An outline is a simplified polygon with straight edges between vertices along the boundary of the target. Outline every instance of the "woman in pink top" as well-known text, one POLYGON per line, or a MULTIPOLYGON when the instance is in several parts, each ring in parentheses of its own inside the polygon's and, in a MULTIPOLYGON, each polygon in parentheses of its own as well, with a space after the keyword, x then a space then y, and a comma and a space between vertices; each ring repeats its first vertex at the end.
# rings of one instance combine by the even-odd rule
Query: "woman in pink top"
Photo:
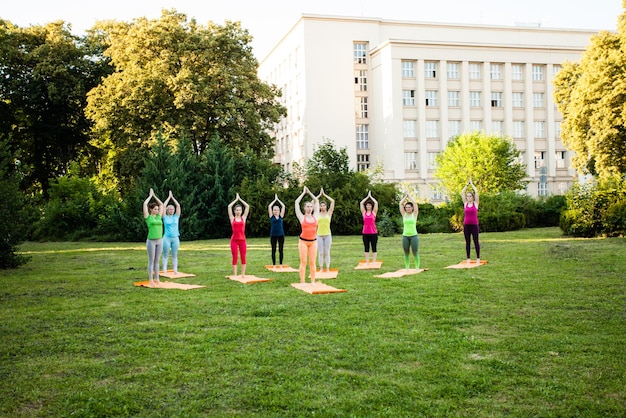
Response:
POLYGON ((467 264, 471 262, 470 252, 471 248, 471 239, 473 239, 477 257, 476 263, 480 266, 479 224, 477 215, 479 203, 479 196, 470 176, 468 184, 462 189, 461 195, 464 206, 464 233, 466 245, 467 264), (468 186, 472 187, 473 191, 466 191, 468 186))
POLYGON ((299 272, 301 283, 305 283, 307 259, 308 259, 311 281, 311 285, 315 284, 316 261, 317 245, 317 228, 319 213, 319 199, 305 186, 303 191, 298 197, 295 202, 295 209, 296 215, 301 224, 302 230, 299 239, 298 247, 300 258, 299 272), (312 199, 304 203, 304 214, 300 206, 301 200, 307 193, 312 199))
POLYGON ((362 232, 364 247, 365 261, 368 265, 370 261, 370 255, 371 253, 373 263, 376 263, 377 253, 377 243, 378 237, 376 225, 376 216, 378 208, 378 203, 376 199, 372 197, 370 190, 367 195, 360 203, 360 207, 363 217, 363 228, 362 232))
POLYGON ((233 276, 236 278, 237 274, 238 252, 241 257, 242 273, 241 277, 245 277, 246 263, 246 249, 245 225, 249 210, 249 205, 237 194, 235 200, 228 205, 228 213, 232 229, 232 234, 230 244, 232 256, 233 276), (235 206, 233 212, 233 207, 238 200, 242 203, 235 206))

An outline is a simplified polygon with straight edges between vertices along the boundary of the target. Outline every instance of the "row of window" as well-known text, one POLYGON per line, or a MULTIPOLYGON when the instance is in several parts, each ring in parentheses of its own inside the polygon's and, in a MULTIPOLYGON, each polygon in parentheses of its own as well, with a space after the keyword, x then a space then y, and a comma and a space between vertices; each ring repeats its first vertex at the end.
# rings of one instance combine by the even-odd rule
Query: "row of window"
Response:
MULTIPOLYGON (((425 90, 425 103, 426 107, 439 107, 438 90, 425 90)), ((402 90, 402 96, 403 106, 406 107, 416 106, 415 98, 416 90, 402 90)), ((461 91, 447 91, 448 107, 461 107, 461 91)), ((469 101, 470 107, 482 107, 482 91, 469 91, 469 101)), ((524 92, 512 92, 511 102, 513 108, 524 108, 524 92)), ((533 108, 544 108, 546 103, 545 98, 545 93, 541 92, 533 93, 533 108)), ((503 107, 503 92, 491 92, 491 98, 490 103, 491 107, 503 107)))
MULTIPOLYGON (((417 120, 403 120, 403 136, 406 138, 417 138, 417 133, 416 129, 417 125, 417 120)), ((427 138, 440 138, 439 120, 427 120, 425 126, 427 138)), ((461 120, 448 120, 448 134, 450 139, 463 133, 461 120)), ((526 137, 525 121, 513 121, 512 137, 516 139, 522 139, 526 137)), ((533 124, 535 138, 546 138, 546 121, 535 121, 533 124)), ((504 121, 492 121, 490 133, 496 135, 502 135, 504 132, 504 121)), ((469 120, 469 132, 483 131, 484 129, 482 120, 469 120)), ((561 122, 555 122, 555 138, 560 138, 561 130, 561 122)))
MULTIPOLYGON (((414 151, 408 151, 404 153, 404 166, 405 170, 418 170, 418 152, 414 151)), ((538 151, 534 153, 534 168, 539 169, 546 166, 545 163, 546 151, 538 151)), ((555 160, 556 168, 566 168, 566 151, 557 151, 555 154, 555 160)), ((437 156, 441 153, 437 152, 428 152, 428 169, 435 169, 437 156)), ((523 161, 523 155, 519 159, 523 161)))
MULTIPOLYGON (((439 62, 433 61, 426 61, 424 64, 424 78, 429 79, 434 79, 438 78, 439 68, 439 62)), ((468 76, 470 80, 482 80, 483 63, 469 63, 468 68, 468 76)), ((457 62, 450 62, 446 64, 446 75, 448 79, 460 79, 460 73, 461 63, 457 62)), ((415 78, 415 61, 409 61, 405 60, 401 62, 401 70, 403 78, 415 78)), ((489 78, 492 80, 503 80, 503 72, 504 64, 489 64, 489 78)), ((525 64, 511 64, 511 80, 520 81, 524 81, 524 74, 525 64)), ((533 81, 544 81, 545 65, 532 64, 531 75, 533 81)), ((556 74, 562 68, 558 65, 553 65, 553 74, 556 74)))

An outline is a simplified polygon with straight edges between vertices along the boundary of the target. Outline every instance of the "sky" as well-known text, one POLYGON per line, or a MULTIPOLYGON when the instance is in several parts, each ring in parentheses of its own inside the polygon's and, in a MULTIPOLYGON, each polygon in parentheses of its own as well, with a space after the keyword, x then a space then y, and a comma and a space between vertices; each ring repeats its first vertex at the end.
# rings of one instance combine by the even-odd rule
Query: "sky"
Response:
POLYGON ((98 21, 111 19, 129 22, 138 17, 159 18, 162 9, 175 9, 202 24, 212 21, 222 25, 225 20, 240 21, 253 37, 252 48, 260 61, 297 21, 302 13, 377 18, 423 22, 434 22, 512 26, 516 24, 539 24, 545 28, 589 29, 594 30, 616 30, 618 16, 623 12, 622 0, 406 0, 104 0, 0 0, 0 18, 22 27, 40 25, 57 20, 68 22, 75 34, 81 35, 98 21))

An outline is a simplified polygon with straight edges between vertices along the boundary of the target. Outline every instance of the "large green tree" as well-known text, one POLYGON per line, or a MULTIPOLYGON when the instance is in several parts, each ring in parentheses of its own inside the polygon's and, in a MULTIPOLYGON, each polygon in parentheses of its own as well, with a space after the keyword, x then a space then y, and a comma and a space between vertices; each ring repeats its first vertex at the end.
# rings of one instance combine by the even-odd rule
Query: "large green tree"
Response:
POLYGON ((106 70, 106 63, 94 58, 94 51, 82 39, 72 35, 67 25, 60 20, 43 26, 19 27, 0 19, 0 133, 11 139, 10 145, 15 156, 21 163, 21 168, 25 175, 22 186, 27 189, 33 185, 46 193, 49 186, 49 179, 67 173, 69 163, 87 152, 90 128, 90 124, 84 115, 87 92, 97 84, 101 76, 106 70))
POLYGON ((281 94, 278 89, 259 80, 257 74, 257 63, 250 44, 252 37, 236 22, 227 22, 222 26, 209 21, 206 27, 173 10, 164 10, 161 17, 155 20, 142 18, 129 22, 100 22, 91 32, 91 38, 99 40, 106 46, 105 53, 116 70, 89 93, 86 114, 94 121, 97 138, 95 143, 116 160, 115 168, 120 176, 130 178, 137 174, 146 152, 140 151, 151 146, 157 132, 162 132, 170 138, 185 137, 190 139, 195 153, 201 156, 216 133, 228 147, 239 152, 251 151, 265 157, 273 155, 273 142, 267 131, 286 111, 274 99, 281 94))
POLYGON ((485 135, 477 132, 463 134, 450 141, 445 149, 437 158, 437 167, 435 173, 435 177, 439 178, 449 195, 458 194, 471 176, 479 192, 496 193, 507 190, 512 191, 523 189, 527 183, 523 180, 526 175, 525 165, 519 162, 520 153, 512 141, 503 137, 485 135))
POLYGON ((575 152, 571 162, 580 172, 596 175, 602 178, 626 174, 626 74, 626 13, 620 16, 617 33, 601 32, 593 37, 579 63, 566 63, 554 79, 555 90, 554 97, 563 118, 561 135, 564 145, 575 152))

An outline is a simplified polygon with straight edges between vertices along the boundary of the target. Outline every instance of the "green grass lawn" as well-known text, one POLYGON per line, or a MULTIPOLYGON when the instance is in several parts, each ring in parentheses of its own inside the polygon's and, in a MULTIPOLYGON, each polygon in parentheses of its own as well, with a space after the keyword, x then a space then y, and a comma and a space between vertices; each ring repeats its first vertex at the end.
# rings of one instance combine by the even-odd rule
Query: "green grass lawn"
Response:
MULTIPOLYGON (((379 259, 384 260, 381 271, 359 271, 352 269, 363 256, 361 238, 335 236, 332 248, 333 266, 340 269, 338 279, 324 281, 348 292, 313 296, 289 286, 299 281, 297 273, 271 273, 262 267, 270 262, 269 239, 248 239, 248 274, 275 278, 274 282, 246 285, 224 278, 232 273, 228 240, 182 242, 179 270, 197 275, 178 281, 207 287, 185 291, 133 287, 133 282, 147 280, 145 246, 137 243, 25 243, 20 249, 33 259, 20 269, 0 272, 0 416, 196 416, 321 417, 494 416, 626 416, 626 240, 564 238, 557 228, 480 234, 486 266, 465 270, 443 269, 464 259, 464 242, 462 234, 420 235, 421 266, 430 270, 418 275, 392 279, 374 278, 375 274, 403 268, 401 237, 379 238, 379 259)), ((297 237, 287 237, 285 262, 297 268, 297 237)))

